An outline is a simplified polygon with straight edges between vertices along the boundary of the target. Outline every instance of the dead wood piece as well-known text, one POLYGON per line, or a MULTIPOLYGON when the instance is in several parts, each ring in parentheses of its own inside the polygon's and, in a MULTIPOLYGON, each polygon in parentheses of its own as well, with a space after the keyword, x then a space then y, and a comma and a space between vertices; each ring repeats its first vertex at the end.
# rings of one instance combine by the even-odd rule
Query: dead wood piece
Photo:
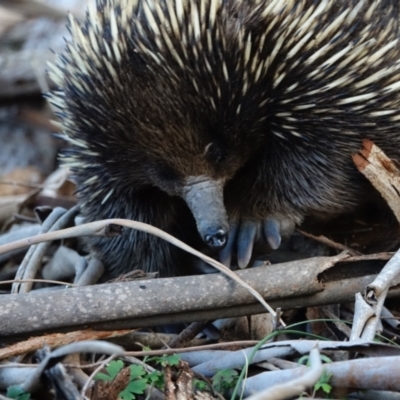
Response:
MULTIPOLYGON (((31 247, 24 259, 17 273, 16 278, 23 279, 34 279, 41 264, 42 258, 52 242, 45 242, 31 247)), ((79 211, 79 207, 76 206, 67 211, 61 208, 54 209, 53 211, 45 221, 42 226, 42 232, 48 231, 49 233, 62 228, 71 224, 71 223, 79 211)), ((30 291, 32 287, 32 282, 25 282, 27 283, 13 285, 13 293, 21 292, 25 293, 30 291)))
MULTIPOLYGON (((0 296, 0 336, 26 335, 51 330, 74 330, 90 325, 103 329, 127 328, 159 325, 165 323, 189 322, 265 312, 265 309, 254 304, 254 297, 246 289, 222 274, 210 274, 206 275, 148 280, 74 288, 49 292, 31 293, 23 296, 7 295, 0 296)), ((355 293, 367 285, 374 278, 369 275, 358 277, 360 272, 369 273, 368 265, 361 269, 359 263, 343 263, 332 266, 337 257, 319 257, 310 259, 239 271, 238 275, 266 298, 274 302, 274 306, 284 309, 313 304, 326 304, 352 300, 355 293), (337 268, 341 270, 341 279, 333 282, 320 282, 319 278, 322 273, 329 279, 328 272, 337 268), (351 278, 352 265, 357 272, 357 278, 351 278)))
MULTIPOLYGON (((330 384, 334 387, 343 387, 359 389, 368 389, 381 390, 400 391, 400 381, 398 377, 400 373, 400 356, 394 356, 392 357, 366 358, 347 361, 342 361, 324 365, 327 373, 332 374, 330 384)), ((304 366, 298 368, 279 371, 264 372, 246 380, 245 396, 258 392, 272 386, 301 376, 304 372, 304 366)))
POLYGON ((361 253, 347 246, 340 243, 338 243, 322 235, 317 236, 313 235, 301 230, 297 229, 297 231, 306 237, 309 238, 326 245, 329 247, 342 251, 347 251, 349 254, 354 256, 361 255, 361 253))
POLYGON ((385 266, 373 282, 369 284, 366 290, 366 295, 368 300, 374 302, 378 302, 377 298, 386 290, 390 287, 400 284, 400 250, 398 250, 385 266))
POLYGON ((185 347, 186 346, 188 342, 189 342, 196 337, 195 336, 201 332, 207 323, 207 321, 203 322, 193 322, 179 334, 174 340, 170 342, 168 346, 171 348, 185 347))
MULTIPOLYGON (((119 345, 123 347, 127 350, 136 350, 143 349, 143 347, 147 347, 154 350, 163 348, 167 343, 168 347, 176 337, 176 334, 157 333, 151 332, 130 331, 130 333, 125 334, 122 336, 116 336, 112 338, 107 340, 119 345)), ((210 340, 206 339, 196 338, 187 343, 190 347, 195 346, 199 346, 208 344, 210 340)), ((160 352, 161 356, 163 353, 161 350, 160 352)))
POLYGON ((15 356, 20 355, 40 349, 46 344, 49 348, 54 348, 85 340, 102 340, 114 338, 125 335, 132 332, 131 330, 113 331, 94 331, 90 329, 89 330, 83 331, 71 332, 63 334, 51 334, 32 338, 0 349, 0 360, 9 358, 15 356))
POLYGON ((400 326, 400 322, 399 317, 395 317, 386 307, 383 307, 382 310, 381 315, 381 319, 384 321, 393 328, 397 330, 400 326))
POLYGON ((364 174, 364 175, 381 194, 386 201, 400 223, 400 203, 399 199, 400 187, 400 172, 396 167, 392 160, 387 157, 379 147, 369 140, 363 140, 363 148, 360 152, 360 154, 353 155, 353 160, 360 172, 364 174))
POLYGON ((180 360, 177 367, 167 365, 165 368, 165 395, 167 400, 189 400, 193 399, 193 384, 192 382, 194 375, 193 371, 189 367, 188 363, 184 361, 180 360))
MULTIPOLYGON (((112 322, 106 329, 114 330, 110 325, 128 322, 127 326, 135 325, 136 319, 139 326, 177 322, 176 314, 185 312, 191 315, 189 321, 205 320, 200 311, 217 312, 214 317, 224 317, 224 313, 217 309, 228 309, 229 307, 254 303, 254 297, 245 289, 222 274, 210 274, 208 275, 138 281, 75 288, 53 292, 32 293, 28 296, 3 295, 0 299, 0 317, 2 321, 0 328, 0 336, 6 336, 44 331, 51 329, 73 329, 91 324, 112 322), (180 302, 170 293, 179 293, 184 302, 180 302), (156 321, 142 321, 148 317, 156 317, 156 321)), ((335 257, 321 257, 240 271, 237 274, 242 277, 266 298, 276 300, 277 306, 284 304, 283 298, 309 296, 325 290, 328 285, 318 281, 319 274, 330 268, 335 257)), ((338 300, 344 291, 336 290, 338 297, 334 300, 338 300)), ((344 288, 346 279, 342 279, 339 284, 344 288)), ((359 289, 359 284, 353 282, 355 290, 359 289)), ((351 270, 350 263, 347 269, 348 277, 351 270)), ((298 299, 292 305, 299 305, 298 299)), ((345 299, 350 300, 348 295, 345 299)))
MULTIPOLYGON (((40 232, 40 226, 37 224, 24 224, 17 227, 9 232, 0 235, 0 245, 6 244, 19 239, 25 238, 36 235, 40 232)), ((4 254, 0 255, 0 264, 4 263, 9 259, 25 252, 25 249, 20 249, 4 254)))
MULTIPOLYGON (((195 365, 191 364, 194 372, 199 373, 207 377, 212 376, 218 371, 224 369, 232 369, 241 368, 248 363, 255 364, 274 358, 285 358, 308 354, 316 345, 317 341, 309 340, 287 340, 283 341, 273 342, 264 345, 258 350, 250 361, 250 357, 254 350, 254 347, 236 351, 219 351, 214 354, 206 351, 205 355, 197 354, 196 361, 201 363, 195 365)), ((317 344, 320 351, 336 352, 339 351, 356 352, 373 357, 400 356, 400 351, 398 347, 372 342, 361 341, 352 343, 348 342, 330 341, 322 341, 317 344)), ((181 353, 181 358, 186 361, 187 353, 181 353)))
POLYGON ((256 393, 246 399, 250 400, 285 400, 292 397, 301 395, 306 389, 313 386, 319 379, 323 372, 323 368, 318 349, 315 348, 310 351, 310 368, 304 369, 304 373, 300 376, 284 383, 280 383, 256 393))
POLYGON ((40 387, 41 383, 41 379, 44 373, 56 365, 68 356, 68 355, 76 353, 93 353, 112 354, 114 357, 124 355, 124 350, 120 347, 106 342, 98 341, 82 341, 65 345, 51 352, 46 351, 37 367, 19 368, 12 366, 9 367, 6 365, 0 368, 0 389, 5 389, 13 385, 20 385, 24 391, 32 393, 40 387))

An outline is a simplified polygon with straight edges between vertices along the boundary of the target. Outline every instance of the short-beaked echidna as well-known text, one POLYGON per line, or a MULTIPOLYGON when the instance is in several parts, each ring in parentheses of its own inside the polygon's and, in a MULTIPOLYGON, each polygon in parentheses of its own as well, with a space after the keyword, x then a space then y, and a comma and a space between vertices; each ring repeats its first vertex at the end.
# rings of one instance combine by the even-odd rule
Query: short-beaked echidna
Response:
MULTIPOLYGON (((65 136, 72 146, 63 159, 74 172, 83 215, 87 221, 115 217, 133 219, 152 224, 201 249, 203 241, 216 250, 228 242, 220 257, 228 264, 231 252, 237 251, 240 267, 248 263, 254 240, 262 238, 277 248, 283 227, 300 223, 307 216, 328 217, 352 210, 371 188, 353 165, 351 155, 359 150, 362 139, 368 138, 377 143, 391 158, 400 159, 400 78, 399 5, 397 0, 243 0, 97 0, 81 27, 70 18, 71 41, 49 74, 59 87, 50 97, 63 123, 65 136)), ((106 265, 109 277, 138 267, 148 271, 159 270, 161 276, 185 273, 191 262, 184 253, 160 239, 134 230, 126 230, 122 236, 111 238, 92 238, 88 243, 106 265)))

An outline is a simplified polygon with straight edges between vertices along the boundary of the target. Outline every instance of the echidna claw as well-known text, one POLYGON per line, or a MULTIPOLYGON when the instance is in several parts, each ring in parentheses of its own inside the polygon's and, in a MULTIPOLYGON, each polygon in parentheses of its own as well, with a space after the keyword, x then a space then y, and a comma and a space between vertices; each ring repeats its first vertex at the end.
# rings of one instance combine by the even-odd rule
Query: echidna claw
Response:
POLYGON ((232 266, 231 265, 232 254, 234 250, 234 246, 236 242, 236 238, 239 226, 239 224, 231 224, 230 230, 229 231, 228 240, 226 245, 219 253, 219 259, 221 263, 228 267, 232 266))
POLYGON ((239 268, 243 269, 246 268, 250 261, 252 255, 254 243, 256 239, 258 228, 256 223, 247 221, 241 224, 240 229, 238 234, 237 245, 237 259, 239 268))
POLYGON ((231 224, 228 241, 226 246, 219 254, 220 261, 230 268, 232 260, 232 255, 236 253, 237 257, 237 264, 239 268, 243 269, 248 266, 252 257, 254 245, 258 243, 264 246, 267 242, 269 249, 276 250, 281 245, 281 235, 287 236, 291 234, 294 228, 294 223, 288 220, 282 220, 273 218, 269 218, 263 221, 244 221, 231 224))
POLYGON ((270 220, 266 220, 263 227, 263 231, 265 238, 272 250, 274 250, 278 249, 281 243, 280 226, 280 225, 278 221, 274 219, 268 219, 270 220))

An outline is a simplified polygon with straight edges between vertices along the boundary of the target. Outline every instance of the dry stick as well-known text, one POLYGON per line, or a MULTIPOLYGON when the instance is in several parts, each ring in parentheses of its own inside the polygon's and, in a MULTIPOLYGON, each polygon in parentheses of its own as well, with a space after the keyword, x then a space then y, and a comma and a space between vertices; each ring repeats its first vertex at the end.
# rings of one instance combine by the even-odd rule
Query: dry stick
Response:
POLYGON ((353 324, 350 337, 350 342, 360 340, 363 330, 365 327, 367 322, 374 314, 374 312, 370 306, 365 301, 360 293, 356 293, 355 298, 355 303, 353 320, 353 324))
MULTIPOLYGON (((332 387, 337 387, 362 390, 377 390, 398 392, 400 388, 399 372, 400 356, 386 356, 382 357, 368 357, 346 361, 340 361, 324 364, 327 374, 332 375, 329 382, 332 387)), ((305 367, 284 370, 263 372, 247 379, 245 395, 246 397, 263 389, 301 376, 304 372, 305 367)))
POLYGON ((246 398, 246 400, 283 400, 297 396, 304 392, 308 388, 313 386, 321 376, 323 372, 323 368, 318 348, 316 347, 310 351, 310 368, 305 369, 305 373, 300 377, 287 382, 283 384, 279 384, 246 398))
POLYGON ((399 317, 396 317, 385 307, 382 308, 381 316, 381 320, 383 320, 393 328, 395 329, 399 329, 400 322, 399 317))
MULTIPOLYGON (((68 333, 58 333, 52 334, 46 333, 45 335, 37 337, 32 337, 24 341, 19 341, 6 347, 0 348, 0 360, 4 360, 13 357, 35 351, 42 348, 46 345, 51 348, 55 348, 69 344, 79 342, 85 340, 105 340, 109 341, 118 337, 132 332, 132 330, 104 331, 94 330, 75 331, 68 333)), ((113 343, 118 345, 118 343, 113 343)))
POLYGON ((126 356, 138 357, 153 356, 161 356, 165 354, 173 354, 186 353, 198 351, 213 350, 224 350, 229 351, 233 349, 236 350, 239 348, 245 348, 258 345, 259 341, 251 340, 241 341, 224 342, 212 344, 203 345, 199 346, 193 346, 181 348, 175 348, 155 350, 142 351, 126 351, 126 356))
POLYGON ((183 347, 194 338, 201 332, 202 332, 205 326, 208 322, 206 321, 202 321, 198 322, 194 322, 192 323, 181 332, 175 339, 171 341, 168 345, 169 348, 179 348, 183 347))
MULTIPOLYGON (((32 279, 36 276, 25 276, 26 270, 28 266, 30 261, 37 250, 37 246, 31 246, 25 256, 19 267, 15 277, 17 281, 25 278, 30 278, 32 279)), ((41 233, 46 233, 53 225, 66 211, 65 209, 57 207, 53 211, 49 216, 43 223, 41 229, 41 233)), ((20 284, 13 284, 11 293, 17 293, 20 289, 20 284)), ((4 245, 6 248, 13 243, 20 242, 21 240, 8 244, 4 245)), ((27 238, 24 240, 28 240, 31 238, 27 238)), ((20 247, 15 248, 16 249, 20 247)), ((21 246, 22 247, 26 246, 21 246)))
MULTIPOLYGON (((23 276, 24 278, 33 279, 36 275, 41 263, 42 259, 44 255, 51 243, 49 242, 39 244, 36 248, 35 251, 32 255, 32 258, 28 260, 23 276)), ((65 212, 56 219, 49 229, 49 232, 53 232, 63 228, 71 223, 79 211, 79 206, 76 206, 65 212)), ((20 286, 19 292, 26 293, 30 291, 32 287, 32 282, 26 282, 20 286)), ((60 215, 55 208, 47 219, 52 219, 53 214, 60 215)))
POLYGON ((77 286, 77 285, 72 284, 69 282, 60 281, 56 280, 40 279, 14 279, 12 280, 6 280, 0 281, 0 285, 9 284, 20 283, 24 283, 28 282, 33 283, 43 283, 54 284, 72 287, 77 286))
POLYGON ((318 236, 313 235, 299 229, 296 231, 307 237, 321 243, 326 245, 329 247, 342 251, 346 251, 350 254, 354 256, 362 255, 363 254, 347 246, 340 243, 338 243, 322 235, 318 236))
POLYGON ((119 346, 107 342, 95 341, 80 341, 82 342, 68 344, 53 351, 46 356, 40 363, 30 378, 25 380, 22 385, 21 385, 26 392, 32 392, 36 390, 40 383, 40 379, 43 373, 51 362, 60 360, 64 358, 69 354, 88 352, 96 353, 111 354, 115 357, 124 355, 124 349, 119 346))
MULTIPOLYGON (((258 292, 241 279, 231 270, 219 262, 194 249, 178 239, 167 233, 155 227, 141 222, 123 219, 108 219, 100 221, 92 222, 75 227, 69 228, 63 230, 46 233, 29 238, 20 240, 6 245, 0 246, 0 254, 24 247, 52 240, 66 239, 79 236, 107 236, 110 225, 122 226, 142 231, 159 237, 187 252, 198 257, 229 277, 248 290, 274 317, 276 314, 274 309, 269 306, 258 292)), ((287 326, 281 319, 282 326, 287 326)))
POLYGON ((380 315, 381 317, 381 312, 388 292, 387 288, 384 292, 382 292, 378 298, 376 303, 371 306, 374 311, 374 316, 367 321, 362 334, 361 339, 368 340, 372 341, 374 339, 376 332, 379 328, 382 329, 380 315))
MULTIPOLYGON (((400 224, 400 172, 392 161, 383 152, 383 151, 370 140, 363 140, 363 148, 360 153, 353 156, 353 160, 359 170, 365 176, 380 193, 392 210, 400 224)), ((358 303, 363 302, 368 303, 374 316, 365 321, 364 331, 361 337, 372 340, 380 320, 380 315, 389 287, 399 283, 400 275, 400 249, 385 266, 373 282, 367 286, 365 293, 365 300, 359 298, 358 303)))
POLYGON ((379 297, 382 293, 386 291, 389 287, 397 285, 400 283, 400 249, 395 254, 387 263, 380 273, 372 283, 367 286, 366 293, 366 297, 369 302, 377 302, 379 297))

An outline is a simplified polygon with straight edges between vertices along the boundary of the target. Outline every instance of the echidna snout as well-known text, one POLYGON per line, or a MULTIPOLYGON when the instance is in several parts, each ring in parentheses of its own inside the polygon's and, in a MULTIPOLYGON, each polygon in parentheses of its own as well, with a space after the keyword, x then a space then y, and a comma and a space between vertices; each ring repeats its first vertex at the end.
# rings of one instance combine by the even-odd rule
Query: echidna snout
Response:
POLYGON ((218 229, 217 231, 212 230, 214 229, 209 229, 209 233, 205 235, 205 241, 210 247, 219 248, 225 246, 227 239, 227 232, 222 229, 218 229))
POLYGON ((229 227, 227 215, 223 200, 223 182, 201 176, 199 177, 189 177, 186 182, 183 188, 182 194, 196 221, 198 231, 202 239, 209 247, 216 248, 220 248, 224 247, 227 241, 229 227))

